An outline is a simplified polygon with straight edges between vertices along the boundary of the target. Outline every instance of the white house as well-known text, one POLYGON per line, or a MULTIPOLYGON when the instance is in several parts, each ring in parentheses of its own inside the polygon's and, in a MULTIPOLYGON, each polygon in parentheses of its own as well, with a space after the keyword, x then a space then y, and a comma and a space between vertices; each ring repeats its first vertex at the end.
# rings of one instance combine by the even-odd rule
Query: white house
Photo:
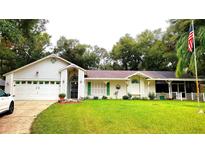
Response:
MULTIPOLYGON (((165 71, 125 71, 117 70, 119 71, 107 70, 106 71, 100 70, 86 70, 62 58, 53 54, 48 56, 22 67, 12 71, 3 75, 6 77, 5 86, 5 91, 10 94, 15 96, 15 100, 58 100, 58 93, 65 93, 67 98, 82 99, 80 98, 97 96, 99 97, 106 96, 109 98, 117 99, 121 99, 123 95, 128 95, 129 92, 132 96, 141 97, 148 97, 149 93, 155 93, 158 97, 163 96, 169 98, 194 99, 195 83, 194 84, 195 79, 187 77, 181 78, 175 78, 175 72, 165 71)), ((205 79, 199 79, 202 84, 205 79)))

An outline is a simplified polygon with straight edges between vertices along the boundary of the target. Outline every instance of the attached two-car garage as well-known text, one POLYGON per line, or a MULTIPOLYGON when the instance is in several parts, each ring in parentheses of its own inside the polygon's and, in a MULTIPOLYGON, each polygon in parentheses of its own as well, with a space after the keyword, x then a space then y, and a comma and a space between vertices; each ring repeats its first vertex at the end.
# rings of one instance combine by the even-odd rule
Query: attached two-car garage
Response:
POLYGON ((14 92, 15 100, 57 100, 60 88, 60 81, 27 81, 23 80, 21 81, 15 81, 14 86, 14 92))

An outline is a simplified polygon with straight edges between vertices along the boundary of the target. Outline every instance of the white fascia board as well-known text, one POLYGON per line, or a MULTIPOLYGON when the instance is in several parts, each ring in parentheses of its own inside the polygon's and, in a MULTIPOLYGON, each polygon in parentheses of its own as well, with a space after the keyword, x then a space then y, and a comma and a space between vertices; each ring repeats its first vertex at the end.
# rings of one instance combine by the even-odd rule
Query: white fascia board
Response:
MULTIPOLYGON (((146 79, 149 80, 153 80, 157 81, 155 80, 162 81, 196 81, 196 79, 194 78, 189 78, 191 79, 185 78, 178 78, 180 79, 172 78, 168 78, 164 79, 160 78, 153 78, 151 79, 146 79)), ((205 81, 205 79, 198 79, 198 81, 205 81)))
POLYGON ((137 71, 137 72, 133 74, 128 76, 127 78, 129 78, 135 75, 140 75, 145 77, 148 78, 153 79, 151 77, 139 71, 137 71))
POLYGON ((65 67, 58 72, 61 72, 66 69, 70 67, 76 68, 81 70, 85 72, 86 72, 86 70, 75 64, 71 63, 71 64, 65 67), (72 65, 72 66, 71 67, 71 65, 72 65))
POLYGON ((131 79, 125 78, 85 78, 85 80, 119 80, 117 81, 121 80, 124 81, 122 80, 126 81, 131 79))

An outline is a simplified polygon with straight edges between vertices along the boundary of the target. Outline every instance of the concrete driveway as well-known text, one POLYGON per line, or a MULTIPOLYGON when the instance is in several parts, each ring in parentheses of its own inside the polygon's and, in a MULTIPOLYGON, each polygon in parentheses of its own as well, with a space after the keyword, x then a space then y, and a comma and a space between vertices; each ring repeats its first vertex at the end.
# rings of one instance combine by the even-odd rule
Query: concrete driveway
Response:
POLYGON ((40 112, 44 110, 56 101, 15 101, 15 108, 14 113, 10 115, 2 114, 0 116, 0 134, 25 134, 30 133, 30 128, 32 123, 34 119, 40 112))

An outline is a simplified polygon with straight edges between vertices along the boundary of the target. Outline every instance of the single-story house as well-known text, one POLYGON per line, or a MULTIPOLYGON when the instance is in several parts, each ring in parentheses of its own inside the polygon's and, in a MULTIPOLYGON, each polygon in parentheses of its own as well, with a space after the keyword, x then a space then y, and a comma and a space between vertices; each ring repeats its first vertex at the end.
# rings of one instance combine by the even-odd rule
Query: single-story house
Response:
POLYGON ((4 90, 5 85, 5 81, 4 80, 0 79, 0 89, 4 90))
MULTIPOLYGON (((195 79, 190 77, 178 78, 175 76, 175 72, 167 71, 138 71, 106 70, 86 70, 54 54, 48 56, 22 67, 12 71, 3 75, 6 77, 5 86, 5 91, 10 94, 15 96, 15 100, 54 100, 58 99, 58 93, 65 93, 67 98, 79 99, 87 97, 91 97, 91 98, 95 96, 99 97, 106 96, 113 99, 121 99, 125 95, 129 93, 134 97, 148 97, 149 93, 153 93, 157 95, 157 97, 163 96, 168 98, 183 99, 194 99, 195 87, 195 79)), ((204 84, 205 78, 200 78, 199 80, 202 86, 204 84)))

